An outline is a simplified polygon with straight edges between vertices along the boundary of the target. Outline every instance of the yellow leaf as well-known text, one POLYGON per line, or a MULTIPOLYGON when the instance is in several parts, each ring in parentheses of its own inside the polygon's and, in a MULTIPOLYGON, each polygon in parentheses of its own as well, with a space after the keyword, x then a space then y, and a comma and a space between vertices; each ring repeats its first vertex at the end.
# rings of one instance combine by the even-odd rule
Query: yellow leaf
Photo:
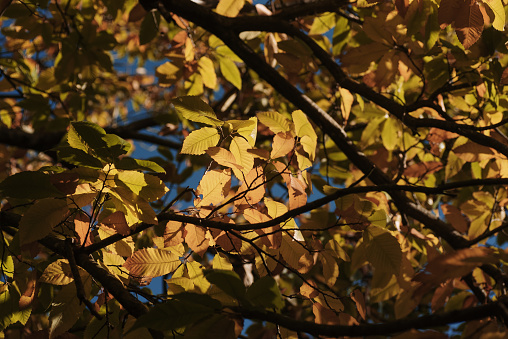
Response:
POLYGON ((285 156, 293 150, 295 145, 295 141, 290 132, 283 133, 281 132, 275 135, 273 141, 272 146, 272 150, 270 156, 271 159, 274 159, 285 156))
POLYGON ((68 260, 64 259, 59 259, 47 266, 42 275, 39 279, 40 282, 48 283, 54 285, 66 285, 74 281, 68 260))
POLYGON ((192 41, 188 36, 185 41, 185 46, 184 50, 185 60, 188 62, 194 61, 195 53, 195 47, 192 41))
POLYGON ((201 293, 206 293, 209 288, 211 284, 208 281, 204 276, 203 271, 203 266, 199 263, 195 261, 191 261, 193 262, 188 262, 187 261, 186 266, 190 280, 193 282, 195 287, 199 289, 201 293))
POLYGON ((292 113, 293 121, 295 125, 295 131, 297 136, 301 138, 300 141, 304 149, 309 155, 312 161, 315 157, 315 151, 317 144, 317 136, 312 126, 307 117, 301 110, 297 110, 292 113))
MULTIPOLYGON (((234 137, 231 142, 230 147, 230 152, 234 155, 237 164, 243 167, 241 172, 247 173, 253 168, 254 162, 254 156, 246 150, 251 148, 250 144, 242 137, 234 137)), ((238 178, 241 179, 243 178, 238 178)))
POLYGON ((327 285, 331 287, 334 285, 339 275, 339 267, 338 263, 336 259, 330 252, 325 250, 319 253, 319 257, 321 261, 323 270, 323 276, 327 285))
POLYGON ((190 133, 185 139, 183 143, 182 149, 180 153, 185 154, 190 154, 197 155, 204 154, 209 147, 216 146, 220 139, 220 134, 216 128, 208 127, 204 127, 190 133))
POLYGON ((308 34, 311 35, 320 35, 325 33, 329 31, 335 27, 336 21, 336 13, 332 13, 328 12, 316 17, 315 17, 312 25, 310 30, 308 34))
POLYGON ((504 27, 506 23, 505 20, 505 12, 502 0, 483 0, 483 3, 487 5, 492 11, 494 15, 494 20, 492 20, 492 25, 495 29, 500 31, 504 31, 504 27))
POLYGON ((207 206, 211 204, 214 205, 219 205, 230 190, 231 180, 231 174, 229 168, 224 170, 213 170, 209 171, 203 176, 197 189, 197 195, 203 195, 202 200, 195 207, 207 206))
MULTIPOLYGON (((112 252, 119 255, 123 257, 130 257, 134 250, 134 241, 129 237, 116 242, 108 247, 112 252)), ((101 240, 118 233, 115 230, 105 226, 100 226, 98 230, 99 236, 101 240)))
POLYGON ((204 85, 208 88, 212 89, 216 89, 215 88, 217 84, 217 79, 214 65, 212 60, 207 57, 204 56, 199 59, 198 64, 198 70, 202 77, 204 85))
POLYGON ((217 6, 216 11, 218 14, 230 17, 235 17, 237 16, 244 5, 245 0, 220 0, 217 6))
POLYGON ((137 277, 156 277, 171 273, 181 264, 179 257, 171 252, 164 250, 152 248, 143 248, 145 249, 138 250, 130 257, 126 260, 123 266, 128 269, 131 275, 137 277))
POLYGON ((394 118, 389 118, 385 121, 381 135, 383 144, 388 151, 391 151, 395 149, 399 142, 400 136, 399 132, 400 128, 398 121, 394 118))
POLYGON ((52 198, 46 198, 38 201, 27 210, 21 219, 19 225, 20 244, 25 244, 42 239, 50 233, 54 227, 64 220, 69 210, 66 201, 52 198))
POLYGON ((121 256, 117 254, 108 252, 103 250, 102 255, 102 262, 106 268, 110 271, 110 273, 120 278, 124 278, 126 282, 129 278, 129 275, 127 271, 121 267, 125 264, 125 259, 121 256))
POLYGON ((256 139, 257 133, 257 117, 252 117, 247 120, 228 120, 227 122, 232 125, 232 130, 239 134, 247 140, 251 147, 254 147, 256 139))
POLYGON ((226 57, 220 57, 219 60, 219 64, 220 70, 225 79, 227 80, 234 86, 240 91, 242 87, 242 79, 241 74, 235 62, 230 59, 226 57))
POLYGON ((347 123, 351 110, 352 105, 354 101, 354 96, 346 89, 341 87, 340 86, 339 91, 341 98, 341 113, 343 120, 344 125, 347 123))
POLYGON ((222 253, 217 253, 214 257, 212 263, 212 269, 228 270, 232 270, 233 266, 226 255, 222 253))
POLYGON ((128 225, 130 226, 141 221, 152 224, 156 224, 157 220, 155 212, 148 202, 128 189, 123 187, 118 186, 105 191, 110 194, 111 200, 110 200, 114 205, 115 209, 124 213, 128 225))
POLYGON ((257 117, 261 123, 268 127, 272 132, 276 134, 282 132, 286 132, 290 131, 290 124, 289 120, 279 113, 275 112, 262 112, 257 114, 257 117))
POLYGON ((159 79, 159 84, 163 87, 168 87, 175 84, 181 77, 183 73, 183 61, 180 66, 178 63, 168 61, 161 65, 156 68, 156 75, 159 79))
POLYGON ((183 96, 172 100, 171 102, 174 106, 177 112, 181 114, 185 118, 192 121, 206 124, 212 126, 218 127, 223 125, 224 122, 218 119, 213 110, 208 104, 203 101, 198 97, 194 96, 183 96))

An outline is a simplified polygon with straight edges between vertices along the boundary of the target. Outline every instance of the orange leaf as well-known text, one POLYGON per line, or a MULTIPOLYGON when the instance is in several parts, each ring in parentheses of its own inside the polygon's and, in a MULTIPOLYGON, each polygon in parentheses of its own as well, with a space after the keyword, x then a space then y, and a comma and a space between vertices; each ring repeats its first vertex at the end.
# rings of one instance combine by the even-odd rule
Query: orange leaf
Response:
POLYGON ((184 231, 185 229, 183 223, 176 221, 168 221, 166 225, 166 226, 163 237, 164 237, 164 246, 166 247, 171 246, 175 246, 183 242, 184 238, 184 231))
POLYGON ((185 227, 186 234, 185 235, 185 241, 192 250, 196 253, 201 256, 205 253, 209 246, 209 239, 206 238, 206 230, 202 227, 190 224, 187 224, 185 227))
MULTIPOLYGON (((280 247, 282 239, 282 235, 280 231, 280 225, 275 226, 261 229, 257 229, 256 231, 261 237, 261 239, 268 248, 276 249, 280 247)), ((260 212, 260 211, 251 208, 247 208, 249 209, 244 210, 243 214, 246 220, 250 223, 259 223, 271 220, 271 218, 266 214, 260 212)))
POLYGON ((292 137, 291 132, 280 132, 275 135, 273 140, 272 149, 270 156, 270 158, 274 159, 285 156, 289 153, 294 149, 295 142, 294 137, 292 137))
POLYGON ((115 230, 120 234, 125 236, 130 234, 130 229, 127 223, 124 213, 120 211, 116 211, 105 218, 101 221, 101 224, 106 226, 115 230))
POLYGON ((90 219, 84 214, 77 214, 74 220, 75 230, 79 238, 80 242, 82 246, 86 236, 86 239, 85 246, 91 245, 93 242, 93 235, 89 230, 90 219))
POLYGON ((245 177, 242 184, 238 190, 237 195, 244 194, 244 196, 236 202, 236 205, 243 204, 247 204, 252 205, 257 203, 262 200, 265 194, 265 179, 262 167, 258 166, 252 169, 245 177))
POLYGON ((361 317, 365 320, 366 318, 366 309, 364 296, 362 292, 358 289, 355 289, 351 295, 350 295, 357 307, 357 309, 361 317))

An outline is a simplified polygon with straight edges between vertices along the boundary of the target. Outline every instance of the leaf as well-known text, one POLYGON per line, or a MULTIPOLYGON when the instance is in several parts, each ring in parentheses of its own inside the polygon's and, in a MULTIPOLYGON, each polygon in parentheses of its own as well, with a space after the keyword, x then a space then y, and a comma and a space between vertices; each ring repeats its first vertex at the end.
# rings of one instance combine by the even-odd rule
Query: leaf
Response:
POLYGON ((206 150, 206 153, 220 165, 227 167, 239 169, 243 168, 243 167, 237 164, 234 155, 229 151, 221 147, 211 147, 206 150))
POLYGON ((292 113, 293 121, 295 125, 295 131, 297 136, 301 138, 301 143, 304 149, 309 155, 311 160, 314 160, 315 156, 315 152, 317 144, 317 136, 312 126, 306 116, 301 110, 297 110, 292 113))
POLYGON ((222 57, 218 59, 219 63, 220 70, 225 79, 227 80, 240 91, 242 88, 242 79, 241 74, 235 62, 230 59, 226 57, 222 57))
POLYGON ((218 287, 223 291, 232 297, 238 300, 243 300, 245 296, 245 287, 242 281, 238 275, 234 271, 222 270, 213 270, 205 275, 206 279, 212 284, 216 285, 218 287))
POLYGON ((462 5, 457 13, 457 16, 454 25, 458 39, 461 42, 465 49, 469 49, 481 36, 483 30, 484 24, 484 20, 478 4, 473 0, 462 5))
POLYGON ((270 158, 274 159, 288 155, 294 149, 295 143, 294 138, 290 132, 283 133, 279 132, 274 137, 272 145, 272 150, 270 154, 270 158))
POLYGON ((400 270, 402 259, 402 252, 399 243, 396 238, 387 231, 375 226, 369 226, 364 232, 364 240, 366 248, 366 259, 373 264, 376 270, 393 274, 398 275, 400 270))
POLYGON ((206 230, 202 227, 191 224, 187 224, 185 227, 186 233, 185 237, 185 241, 192 250, 196 253, 201 256, 205 253, 209 246, 209 240, 206 236, 206 230))
MULTIPOLYGON (((85 305, 81 303, 77 296, 75 284, 70 284, 63 286, 54 299, 49 316, 50 326, 49 338, 55 338, 67 331, 74 325, 83 312, 85 305)), ((85 290, 85 295, 90 294, 91 284, 91 279, 89 276, 83 283, 85 290)))
POLYGON ((304 244, 294 239, 290 236, 284 233, 282 236, 282 240, 280 250, 282 256, 288 265, 296 269, 301 273, 305 273, 311 268, 313 264, 313 260, 311 255, 309 251, 305 249, 304 244))
POLYGON ((218 14, 230 17, 235 17, 237 16, 244 5, 244 0, 220 0, 217 6, 216 10, 217 14, 218 14))
POLYGON ((215 270, 226 270, 231 271, 233 268, 233 266, 226 255, 222 253, 217 253, 214 257, 212 263, 212 268, 215 270))
POLYGON ((366 310, 365 299, 363 294, 359 289, 355 289, 350 295, 353 300, 355 303, 358 311, 361 317, 365 320, 366 318, 366 310))
POLYGON ((216 89, 215 88, 217 84, 217 79, 215 71, 215 68, 212 60, 205 56, 204 56, 199 59, 198 64, 198 70, 201 75, 203 80, 203 84, 208 88, 212 89, 216 89))
POLYGON ((139 44, 142 45, 149 43, 151 41, 158 35, 159 31, 160 13, 153 11, 149 11, 145 16, 142 22, 140 27, 139 40, 139 44))
POLYGON ((163 233, 164 241, 164 246, 166 247, 171 246, 175 246, 182 243, 184 240, 184 232, 185 228, 183 223, 175 221, 168 221, 164 230, 164 235, 163 233))
POLYGON ((50 233, 53 229, 56 226, 65 219, 69 210, 65 200, 47 198, 38 201, 27 210, 21 219, 19 225, 19 229, 20 241, 22 245, 25 244, 42 239, 50 233))
MULTIPOLYGON (((253 168, 254 162, 254 156, 247 151, 251 148, 249 144, 244 138, 240 137, 234 137, 231 142, 230 147, 231 152, 235 158, 238 165, 242 166, 242 172, 247 173, 253 168)), ((238 178, 241 179, 243 178, 238 178)))
POLYGON ((255 281, 248 289, 246 293, 246 297, 253 305, 262 307, 270 310, 275 309, 275 311, 280 312, 284 308, 285 304, 283 299, 278 285, 274 278, 269 276, 265 276, 255 281))
POLYGON ((265 178, 263 170, 259 165, 250 170, 248 174, 244 178, 238 179, 242 180, 242 184, 238 190, 237 195, 241 194, 244 196, 241 199, 237 200, 236 204, 245 204, 252 205, 262 200, 265 194, 265 178))
POLYGON ((50 175, 41 172, 33 171, 25 171, 6 177, 0 184, 0 191, 3 197, 8 197, 20 199, 40 199, 52 197, 60 197, 65 195, 52 184, 50 175))
POLYGON ((381 135, 383 144, 388 151, 394 150, 398 144, 400 139, 399 132, 400 128, 399 123, 396 119, 392 118, 387 118, 383 126, 383 129, 381 135))
POLYGON ((115 183, 118 185, 122 185, 126 187, 134 193, 139 196, 148 201, 154 201, 162 198, 169 190, 165 185, 158 177, 148 174, 142 173, 135 171, 119 171, 115 176, 115 183))
POLYGON ((331 251, 326 251, 326 250, 319 253, 319 257, 321 261, 323 269, 323 276, 327 285, 330 287, 334 286, 339 275, 339 266, 336 258, 331 251))
POLYGON ((160 173, 165 173, 165 170, 161 166, 154 162, 149 160, 145 160, 135 159, 128 157, 123 157, 119 160, 115 159, 115 168, 119 170, 129 170, 146 171, 160 173))
POLYGON ((503 4, 504 3, 500 0, 483 0, 482 2, 488 6, 492 11, 494 15, 494 20, 492 21, 492 25, 496 30, 500 31, 504 31, 504 28, 506 24, 505 12, 503 4))
POLYGON ((217 127, 222 126, 224 122, 220 120, 218 120, 212 108, 198 97, 194 96, 184 96, 176 98, 171 101, 178 113, 182 114, 183 117, 189 120, 196 122, 204 123, 208 125, 217 127))
MULTIPOLYGON (((159 80, 159 85, 162 87, 167 87, 172 85, 176 83, 182 77, 183 73, 182 68, 177 62, 173 62, 167 61, 161 65, 156 68, 155 73, 159 80)), ((183 61, 182 64, 183 66, 183 61)))
POLYGON ((275 112, 261 112, 256 115, 260 122, 269 128, 272 132, 276 134, 282 132, 286 132, 290 131, 290 124, 289 120, 279 113, 275 112))
POLYGON ((311 35, 320 35, 325 33, 329 31, 335 27, 336 19, 336 13, 331 13, 327 12, 317 17, 315 17, 312 25, 310 30, 308 34, 311 35))
POLYGON ((210 147, 216 146, 220 139, 220 134, 216 128, 209 127, 205 127, 198 130, 191 132, 185 139, 182 147, 181 154, 190 154, 197 155, 204 154, 206 150, 210 147))
POLYGON ((149 312, 139 317, 131 330, 139 328, 146 327, 162 331, 178 330, 183 328, 202 319, 212 316, 221 306, 219 302, 206 295, 202 295, 186 293, 173 296, 180 299, 171 299, 166 301, 151 308, 149 312))
POLYGON ((490 248, 484 247, 475 247, 453 251, 455 252, 439 255, 428 263, 424 271, 416 275, 412 280, 428 284, 437 285, 452 278, 461 277, 471 272, 476 267, 485 264, 489 264, 497 262, 498 259, 493 255, 494 251, 490 248))
POLYGON ((341 113, 343 120, 344 125, 347 124, 350 114, 352 105, 354 101, 354 97, 347 89, 340 87, 339 86, 339 91, 341 98, 341 113))
POLYGON ((39 279, 40 282, 48 283, 54 285, 66 285, 74 281, 70 266, 67 259, 59 259, 47 266, 42 275, 39 279))
MULTIPOLYGON (((261 241, 263 241, 266 246, 270 248, 275 249, 279 248, 281 243, 282 237, 281 239, 280 225, 270 227, 261 229, 254 230, 261 236, 261 241)), ((249 208, 243 211, 244 216, 247 221, 252 224, 264 222, 271 220, 269 216, 259 211, 252 208, 249 208)))
POLYGON ((101 224, 107 226, 108 228, 113 229, 118 233, 122 235, 126 236, 130 234, 130 229, 127 223, 124 213, 120 211, 115 211, 113 213, 101 220, 101 224))
POLYGON ((212 170, 205 173, 201 180, 197 189, 197 195, 203 195, 202 200, 195 207, 214 205, 218 205, 222 202, 229 192, 231 183, 231 174, 229 169, 224 170, 212 170))
POLYGON ((173 272, 182 263, 176 254, 165 250, 152 248, 144 248, 134 252, 132 256, 128 258, 123 266, 128 269, 131 275, 137 277, 155 277, 164 275, 173 272))
POLYGON ((254 147, 255 145, 257 134, 257 117, 252 117, 247 120, 228 120, 227 122, 232 125, 232 130, 235 131, 247 141, 251 147, 254 147))

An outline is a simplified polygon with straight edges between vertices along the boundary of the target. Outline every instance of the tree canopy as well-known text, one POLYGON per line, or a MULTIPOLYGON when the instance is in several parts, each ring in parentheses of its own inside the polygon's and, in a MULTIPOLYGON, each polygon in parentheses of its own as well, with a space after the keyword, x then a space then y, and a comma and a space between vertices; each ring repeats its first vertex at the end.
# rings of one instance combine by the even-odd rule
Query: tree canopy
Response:
POLYGON ((361 0, 269 1, 231 0, 209 1, 169 0, 1 0, 0 69, 0 327, 5 337, 46 338, 313 338, 366 336, 504 338, 508 320, 508 249, 506 206, 508 202, 508 94, 508 38, 505 30, 506 0, 361 0))

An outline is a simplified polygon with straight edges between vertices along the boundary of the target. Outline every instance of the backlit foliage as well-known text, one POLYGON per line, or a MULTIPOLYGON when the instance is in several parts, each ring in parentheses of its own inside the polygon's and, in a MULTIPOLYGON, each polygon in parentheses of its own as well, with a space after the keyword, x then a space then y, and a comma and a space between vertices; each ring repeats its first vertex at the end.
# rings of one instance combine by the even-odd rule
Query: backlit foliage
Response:
POLYGON ((450 0, 375 1, 371 0, 260 1, 229 0, 193 2, 189 0, 44 0, 40 1, 0 0, 1 25, 0 70, 0 328, 4 337, 165 338, 261 338, 362 337, 367 336, 504 338, 508 321, 506 207, 508 203, 508 143, 506 122, 508 71, 505 25, 506 7, 503 0, 468 1, 450 0))

